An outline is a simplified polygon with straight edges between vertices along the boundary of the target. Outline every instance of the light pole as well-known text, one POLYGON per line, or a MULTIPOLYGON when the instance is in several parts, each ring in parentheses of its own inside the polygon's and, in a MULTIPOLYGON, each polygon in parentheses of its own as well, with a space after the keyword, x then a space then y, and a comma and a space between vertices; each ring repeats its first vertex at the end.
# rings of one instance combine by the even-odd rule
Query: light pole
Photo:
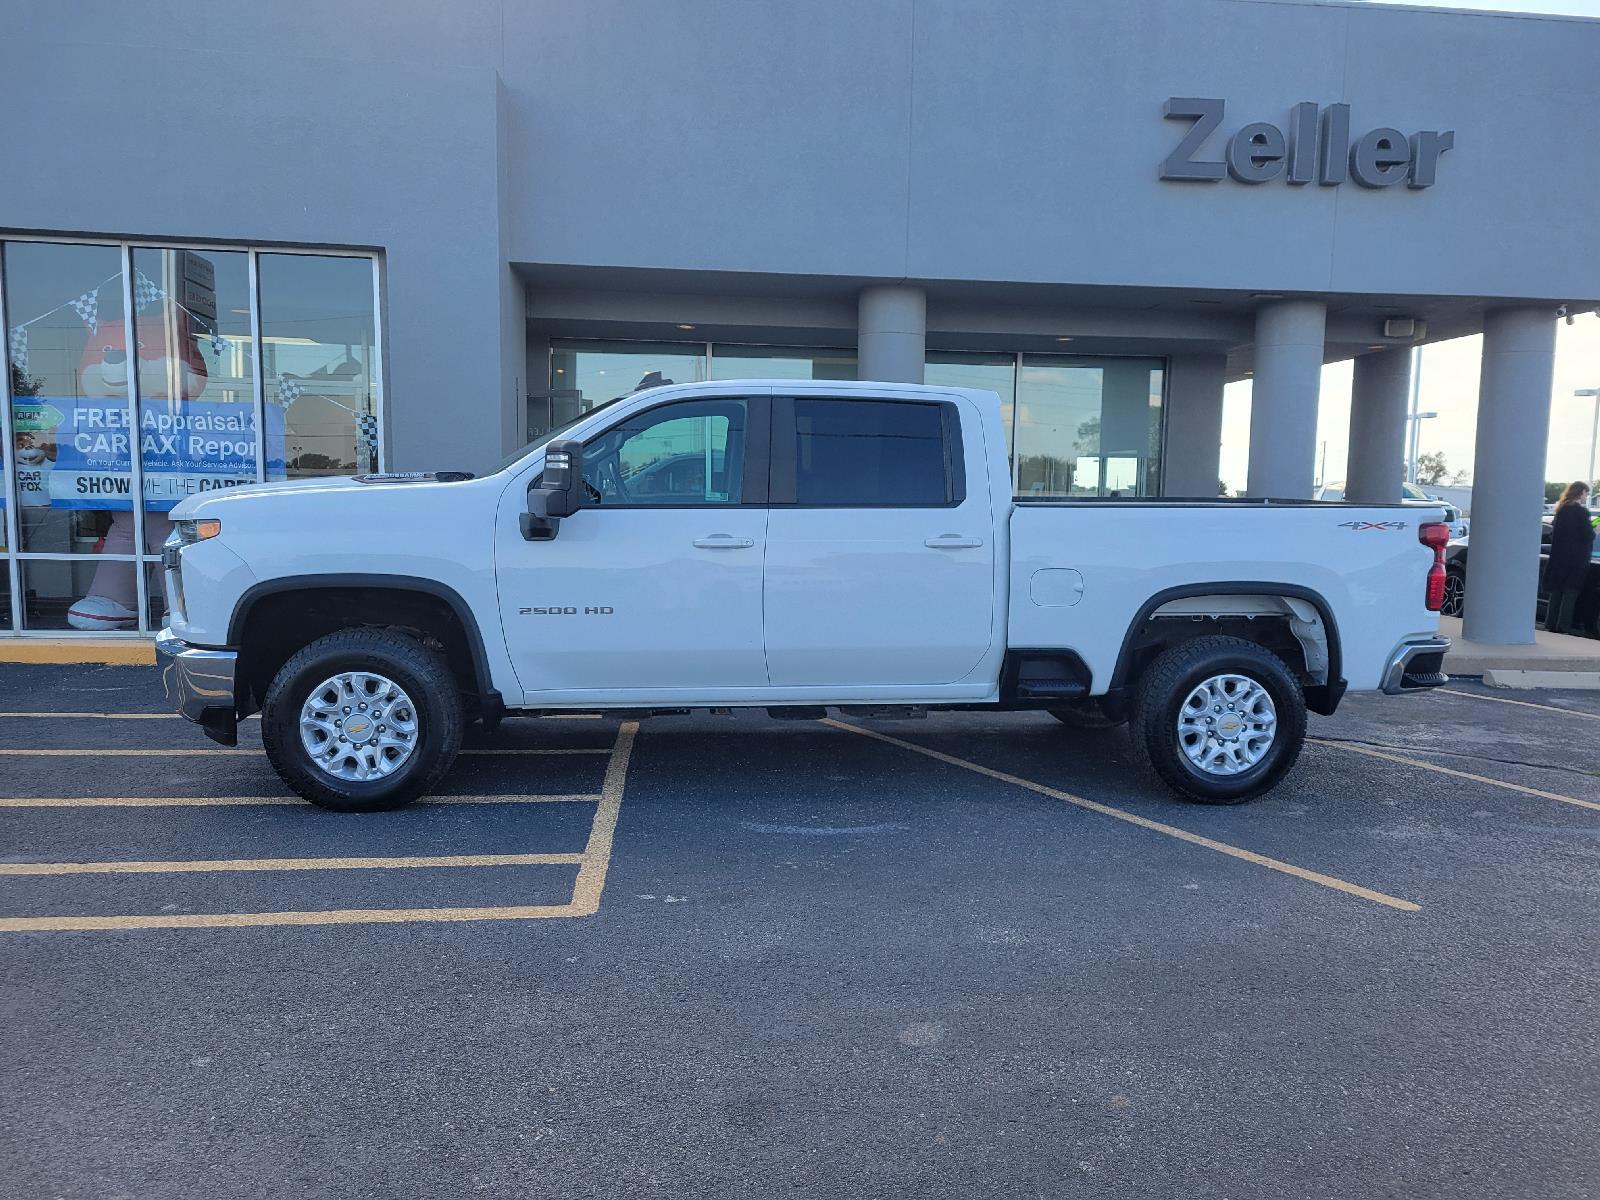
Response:
POLYGON ((1595 412, 1591 434, 1591 448, 1589 462, 1588 480, 1593 487, 1597 473, 1596 459, 1597 447, 1600 443, 1600 388, 1576 389, 1573 394, 1577 397, 1591 397, 1595 399, 1595 412))
POLYGON ((1435 410, 1424 412, 1413 412, 1407 417, 1410 427, 1409 450, 1409 482, 1417 484, 1418 462, 1420 443, 1420 429, 1422 421, 1435 418, 1439 415, 1435 410))

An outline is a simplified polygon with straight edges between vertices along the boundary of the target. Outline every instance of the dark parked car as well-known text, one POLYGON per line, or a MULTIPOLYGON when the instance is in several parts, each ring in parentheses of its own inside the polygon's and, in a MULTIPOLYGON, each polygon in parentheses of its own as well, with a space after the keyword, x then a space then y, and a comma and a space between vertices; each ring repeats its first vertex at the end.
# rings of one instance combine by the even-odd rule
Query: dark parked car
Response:
MULTIPOLYGON (((1446 592, 1442 611, 1446 615, 1459 617, 1463 614, 1468 574, 1469 538, 1462 538, 1449 543, 1446 549, 1446 592)), ((1574 627, 1590 637, 1600 638, 1600 548, 1591 562, 1575 613, 1574 627)), ((1542 529, 1541 576, 1537 605, 1538 619, 1542 622, 1546 615, 1547 599, 1543 583, 1543 572, 1551 536, 1551 519, 1546 516, 1542 529)))

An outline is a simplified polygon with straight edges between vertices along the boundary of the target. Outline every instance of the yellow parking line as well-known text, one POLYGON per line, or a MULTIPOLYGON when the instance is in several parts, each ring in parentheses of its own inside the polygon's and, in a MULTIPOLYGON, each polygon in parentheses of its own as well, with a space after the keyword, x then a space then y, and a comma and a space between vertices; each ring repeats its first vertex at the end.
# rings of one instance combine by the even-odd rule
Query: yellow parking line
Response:
POLYGON ((601 798, 593 822, 574 889, 572 903, 575 910, 584 915, 594 914, 598 909, 609 866, 614 836, 633 745, 638 728, 636 720, 621 724, 602 786, 601 798))
MULTIPOLYGON (((51 932, 304 926, 394 923, 553 919, 593 915, 599 908, 638 723, 631 720, 620 725, 585 849, 581 854, 454 856, 429 859, 245 860, 210 864, 176 863, 180 870, 247 870, 385 867, 577 864, 579 868, 572 899, 567 904, 526 906, 387 909, 357 909, 247 913, 80 915, 0 918, 0 932, 51 932), (283 867, 264 865, 275 862, 297 864, 283 867)), ((160 869, 174 864, 109 863, 105 864, 0 864, 0 874, 76 874, 109 867, 116 873, 160 869)), ((440 798, 467 802, 475 798, 440 798)))
POLYGON ((1452 777, 1489 785, 1522 794, 1551 800, 1583 808, 1600 811, 1600 802, 1586 800, 1438 765, 1421 760, 1344 742, 1334 742, 1308 737, 1307 742, 1347 751, 1452 777))
POLYGON ((344 858, 304 858, 213 860, 0 863, 0 876, 82 875, 87 874, 146 874, 325 870, 490 867, 541 865, 574 865, 583 863, 584 854, 575 853, 556 853, 344 858))
POLYGON ((1114 807, 875 731, 830 719, 821 723, 903 748, 951 765, 956 766, 1167 836, 1394 909, 1405 912, 1418 912, 1421 906, 1338 878, 1317 872, 1203 836, 1114 807))
MULTIPOLYGON (((57 797, 0 798, 0 809, 95 807, 199 807, 222 806, 304 806, 308 803, 295 795, 250 797, 57 797)), ((571 794, 489 795, 457 795, 426 797, 416 803, 423 806, 450 805, 531 804, 596 802, 602 798, 597 792, 571 794)))
POLYGON ((1533 708, 1593 720, 1600 720, 1600 714, 1586 712, 1545 704, 1501 697, 1484 695, 1448 688, 1440 688, 1441 693, 1491 702, 1533 708))
POLYGON ((571 904, 464 908, 370 909, 248 913, 72 916, 0 918, 0 932, 72 932, 147 929, 240 928, 253 927, 347 925, 353 924, 547 919, 586 915, 571 904))

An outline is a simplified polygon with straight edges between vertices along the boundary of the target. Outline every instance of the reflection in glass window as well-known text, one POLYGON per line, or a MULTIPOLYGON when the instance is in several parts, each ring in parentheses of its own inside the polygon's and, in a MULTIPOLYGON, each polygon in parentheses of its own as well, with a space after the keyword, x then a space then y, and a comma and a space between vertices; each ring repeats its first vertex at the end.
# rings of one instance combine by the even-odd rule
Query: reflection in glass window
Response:
POLYGON ((1026 355, 1017 382, 1015 446, 1018 494, 1024 496, 1152 496, 1159 491, 1162 385, 1161 360, 1043 356, 1026 355))
POLYGON ((944 438, 943 410, 938 404, 797 398, 794 402, 796 442, 795 497, 797 504, 816 506, 941 506, 951 498, 944 438))
POLYGON ((528 434, 531 442, 538 442, 607 402, 652 387, 706 380, 704 343, 662 343, 587 341, 559 341, 552 344, 550 390, 547 396, 531 396, 528 409, 528 434))
POLYGON ((373 262, 368 258, 287 254, 260 254, 258 262, 267 443, 265 476, 270 479, 361 473, 378 470, 378 364, 376 360, 373 262), (273 431, 282 428, 281 440, 273 431))
POLYGON ((1008 453, 1014 444, 1014 422, 1013 418, 1016 377, 1016 356, 1012 354, 995 354, 948 352, 928 352, 924 367, 924 383, 931 385, 990 390, 1000 397, 1002 421, 1007 433, 1008 453))
POLYGON ((806 348, 717 344, 712 359, 712 377, 717 380, 748 379, 823 380, 855 380, 858 360, 853 350, 812 350, 806 348))
MULTIPOLYGON (((128 374, 120 248, 109 246, 11 242, 5 245, 5 292, 10 358, 14 442, 7 466, 15 471, 21 550, 39 553, 91 554, 99 551, 117 510, 131 512, 131 468, 129 464, 128 374)), ((61 605, 61 618, 76 595, 50 597, 61 605)))

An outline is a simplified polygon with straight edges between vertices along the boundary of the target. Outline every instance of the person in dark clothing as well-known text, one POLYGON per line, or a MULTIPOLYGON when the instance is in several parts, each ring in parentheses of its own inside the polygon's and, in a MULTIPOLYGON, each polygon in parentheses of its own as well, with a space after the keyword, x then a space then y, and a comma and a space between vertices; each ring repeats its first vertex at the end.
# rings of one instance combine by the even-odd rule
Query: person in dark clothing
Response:
POLYGON ((1586 503, 1589 487, 1585 481, 1575 481, 1566 488, 1556 508, 1545 575, 1545 586, 1548 593, 1546 629, 1552 632, 1569 632, 1578 598, 1586 580, 1596 536, 1586 503))

